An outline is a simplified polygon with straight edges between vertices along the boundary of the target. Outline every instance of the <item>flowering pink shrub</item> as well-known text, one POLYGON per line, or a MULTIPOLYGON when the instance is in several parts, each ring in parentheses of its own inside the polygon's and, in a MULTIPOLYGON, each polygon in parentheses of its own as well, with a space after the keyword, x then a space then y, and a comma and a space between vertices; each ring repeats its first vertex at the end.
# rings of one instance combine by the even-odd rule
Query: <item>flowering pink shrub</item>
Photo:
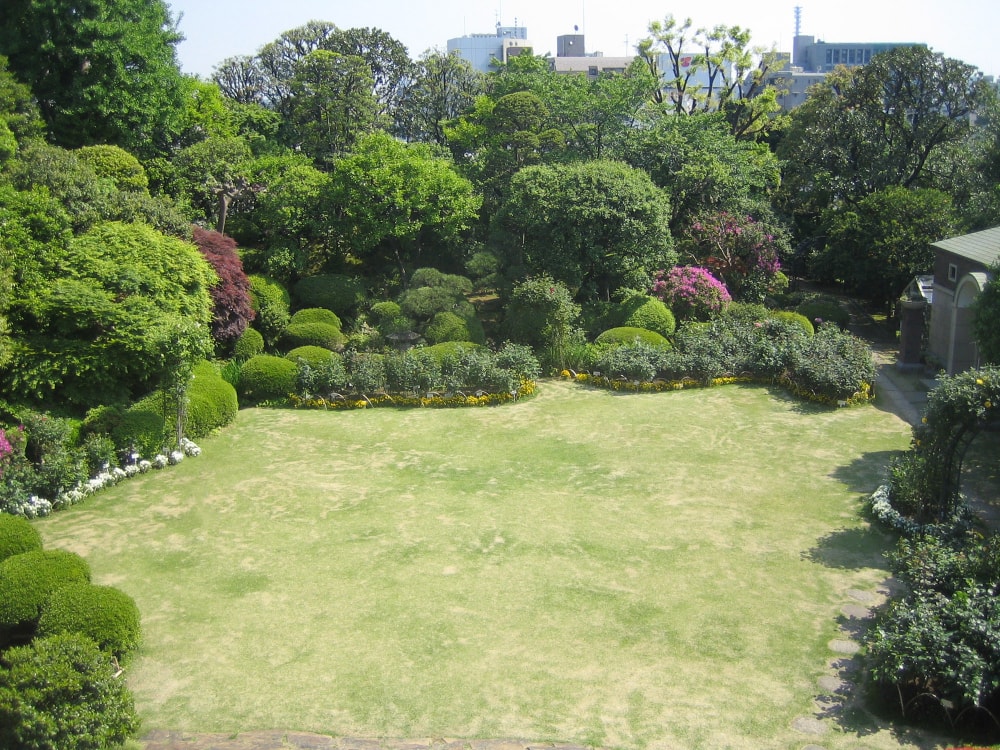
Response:
POLYGON ((770 229, 750 216, 737 216, 724 211, 701 216, 687 230, 680 244, 691 260, 709 269, 724 281, 735 297, 745 301, 762 302, 769 285, 780 269, 779 253, 787 248, 787 239, 775 235, 770 229))
POLYGON ((652 289, 652 294, 662 300, 671 310, 678 319, 706 320, 720 311, 732 301, 727 286, 705 268, 694 266, 678 266, 666 271, 657 271, 652 289))

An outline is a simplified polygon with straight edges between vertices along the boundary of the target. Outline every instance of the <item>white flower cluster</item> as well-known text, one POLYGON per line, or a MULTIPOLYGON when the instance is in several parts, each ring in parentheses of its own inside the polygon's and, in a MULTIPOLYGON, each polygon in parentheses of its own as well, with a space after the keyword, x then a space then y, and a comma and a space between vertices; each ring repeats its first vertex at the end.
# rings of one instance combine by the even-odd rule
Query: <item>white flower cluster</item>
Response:
POLYGON ((963 527, 970 527, 972 520, 972 514, 966 503, 961 502, 951 517, 938 524, 921 525, 916 521, 902 515, 891 504, 891 487, 887 484, 881 484, 869 498, 869 505, 874 516, 882 523, 899 531, 906 536, 912 536, 919 532, 934 533, 938 531, 963 527))
POLYGON ((140 459, 137 453, 130 454, 129 459, 133 462, 122 468, 109 468, 107 463, 102 471, 94 477, 60 494, 54 502, 34 496, 11 508, 9 512, 29 518, 34 518, 47 515, 54 509, 63 509, 83 501, 86 497, 107 487, 117 484, 121 481, 149 471, 154 468, 158 469, 179 463, 185 456, 198 456, 201 452, 200 446, 185 438, 181 442, 179 450, 172 451, 169 455, 159 454, 151 460, 140 459))

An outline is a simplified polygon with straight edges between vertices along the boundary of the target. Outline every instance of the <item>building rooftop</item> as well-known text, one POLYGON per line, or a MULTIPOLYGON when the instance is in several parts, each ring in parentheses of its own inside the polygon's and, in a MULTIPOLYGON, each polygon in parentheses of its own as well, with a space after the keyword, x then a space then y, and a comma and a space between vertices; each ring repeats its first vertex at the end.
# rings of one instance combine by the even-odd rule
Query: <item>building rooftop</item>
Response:
POLYGON ((932 247, 938 248, 962 257, 988 266, 1000 260, 1000 227, 995 227, 990 229, 946 239, 932 243, 932 247))

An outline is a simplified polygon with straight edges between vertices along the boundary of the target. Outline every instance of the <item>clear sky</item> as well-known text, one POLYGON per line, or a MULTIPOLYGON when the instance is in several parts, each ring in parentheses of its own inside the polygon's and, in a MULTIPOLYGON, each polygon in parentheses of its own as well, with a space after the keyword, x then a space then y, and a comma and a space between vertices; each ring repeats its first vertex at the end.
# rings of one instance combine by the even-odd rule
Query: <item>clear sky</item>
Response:
POLYGON ((177 47, 183 72, 209 77, 215 65, 231 55, 253 54, 264 44, 312 19, 332 22, 341 28, 374 27, 384 30, 406 46, 412 59, 431 48, 445 49, 447 40, 467 34, 493 32, 498 20, 505 26, 524 26, 538 54, 555 53, 556 36, 574 33, 574 25, 585 33, 587 52, 599 50, 610 56, 633 54, 635 42, 647 35, 648 22, 672 13, 679 18, 691 17, 696 26, 739 25, 751 30, 753 43, 790 51, 795 30, 795 5, 801 6, 801 33, 829 42, 923 42, 938 52, 974 65, 988 75, 1000 75, 1000 4, 994 0, 800 0, 721 0, 687 4, 645 0, 369 0, 167 0, 186 40, 177 47))

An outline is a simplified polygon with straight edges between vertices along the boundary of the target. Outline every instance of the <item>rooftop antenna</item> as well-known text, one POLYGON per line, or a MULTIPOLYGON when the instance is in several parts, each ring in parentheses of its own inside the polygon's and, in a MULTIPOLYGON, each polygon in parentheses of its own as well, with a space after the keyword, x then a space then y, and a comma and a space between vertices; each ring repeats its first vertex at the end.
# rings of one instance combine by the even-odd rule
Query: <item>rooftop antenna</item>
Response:
POLYGON ((802 6, 795 6, 794 10, 795 16, 795 35, 796 37, 800 36, 801 28, 802 6))
POLYGON ((627 57, 629 54, 629 37, 627 33, 624 40, 625 46, 625 56, 627 57))

